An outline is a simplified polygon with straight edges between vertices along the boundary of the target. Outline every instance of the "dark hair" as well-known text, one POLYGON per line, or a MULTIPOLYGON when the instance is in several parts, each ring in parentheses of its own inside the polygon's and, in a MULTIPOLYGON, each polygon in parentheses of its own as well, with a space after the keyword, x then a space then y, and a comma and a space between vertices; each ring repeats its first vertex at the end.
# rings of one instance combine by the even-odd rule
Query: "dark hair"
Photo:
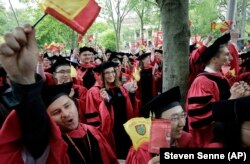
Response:
MULTIPOLYGON (((114 69, 115 73, 115 79, 114 84, 116 87, 120 87, 121 85, 119 78, 116 71, 114 67, 110 67, 114 69)), ((104 74, 105 69, 103 70, 102 70, 101 74, 101 78, 103 83, 103 87, 108 90, 109 88, 105 79, 104 74)))
POLYGON ((0 103, 0 128, 1 128, 6 118, 10 112, 4 105, 0 103))

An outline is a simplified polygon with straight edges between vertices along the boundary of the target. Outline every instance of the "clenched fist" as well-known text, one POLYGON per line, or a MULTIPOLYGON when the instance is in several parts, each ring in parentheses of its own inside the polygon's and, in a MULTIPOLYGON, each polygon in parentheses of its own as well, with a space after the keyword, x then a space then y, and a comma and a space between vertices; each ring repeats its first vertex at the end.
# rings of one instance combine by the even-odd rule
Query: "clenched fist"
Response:
POLYGON ((35 74, 37 62, 38 54, 38 49, 37 44, 35 38, 35 30, 30 26, 32 25, 24 25, 24 27, 17 27, 10 33, 6 33, 4 36, 4 43, 0 44, 0 63, 6 71, 8 75, 11 80, 17 83, 24 84, 31 84, 35 82, 35 74))

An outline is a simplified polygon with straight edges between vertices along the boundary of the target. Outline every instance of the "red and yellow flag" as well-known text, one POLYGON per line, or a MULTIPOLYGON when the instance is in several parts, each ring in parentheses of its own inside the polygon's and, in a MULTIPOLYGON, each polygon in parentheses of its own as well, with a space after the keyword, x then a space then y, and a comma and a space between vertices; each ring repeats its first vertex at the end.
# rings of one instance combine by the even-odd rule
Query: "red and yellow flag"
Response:
POLYGON ((219 23, 213 22, 211 24, 211 31, 220 30, 221 33, 223 33, 231 28, 231 27, 233 23, 233 22, 229 20, 226 20, 219 23))
POLYGON ((92 24, 95 20, 99 13, 101 8, 98 5, 95 1, 96 0, 41 0, 40 3, 41 6, 44 11, 54 17, 60 21, 64 23, 77 32, 83 35, 85 34, 88 29, 92 24))

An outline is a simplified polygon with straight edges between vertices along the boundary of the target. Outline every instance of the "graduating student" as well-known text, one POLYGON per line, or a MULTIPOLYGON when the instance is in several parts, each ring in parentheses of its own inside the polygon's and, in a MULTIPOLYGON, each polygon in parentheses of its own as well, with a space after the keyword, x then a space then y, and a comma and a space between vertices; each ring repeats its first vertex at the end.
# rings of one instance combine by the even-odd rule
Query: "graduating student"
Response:
POLYGON ((248 83, 249 85, 250 83, 250 51, 245 53, 244 53, 240 55, 240 57, 242 61, 241 65, 240 63, 241 71, 239 74, 237 81, 244 81, 248 83))
MULTIPOLYGON (((171 120, 171 133, 170 146, 173 147, 181 148, 185 148, 196 147, 193 143, 192 137, 190 133, 183 131, 183 129, 186 123, 186 113, 183 109, 180 104, 180 97, 181 99, 179 87, 175 87, 157 96, 149 102, 144 106, 142 108, 143 114, 147 116, 148 116, 151 112, 153 117, 162 119, 166 119, 171 120)), ((129 164, 147 164, 150 159, 152 158, 150 153, 148 151, 148 147, 149 143, 147 142, 143 144, 136 150, 132 147, 130 150, 128 155, 126 159, 126 163, 129 164)), ((163 145, 162 145, 162 147, 167 147, 163 145)))
MULTIPOLYGON (((217 101, 235 98, 232 92, 236 89, 242 87, 241 83, 235 83, 230 90, 230 85, 228 81, 222 73, 221 69, 223 65, 228 65, 231 57, 227 48, 227 43, 230 39, 230 33, 224 35, 219 38, 210 46, 206 50, 201 56, 201 60, 206 66, 203 73, 200 73, 193 82, 188 92, 187 99, 186 109, 188 113, 188 122, 189 130, 192 134, 196 143, 198 147, 203 147, 210 142, 213 136, 212 131, 213 123, 211 103, 217 101)), ((239 95, 236 95, 236 99, 239 95)))
POLYGON ((207 48, 208 45, 212 39, 212 36, 210 35, 208 35, 207 39, 205 43, 205 44, 198 48, 196 48, 196 42, 195 44, 190 46, 189 63, 189 69, 188 84, 188 88, 189 88, 196 77, 199 73, 203 72, 205 65, 204 63, 199 63, 200 56, 204 53, 207 48))
POLYGON ((129 74, 127 74, 121 71, 121 62, 118 58, 114 58, 113 60, 112 58, 112 62, 117 63, 117 66, 115 67, 116 71, 117 74, 121 83, 124 84, 132 80, 132 76, 129 74))
POLYGON ((103 62, 102 64, 95 68, 95 71, 99 73, 101 78, 102 82, 101 84, 95 83, 97 84, 88 90, 87 97, 86 118, 88 123, 97 126, 101 131, 107 140, 116 152, 118 159, 125 159, 129 148, 131 144, 129 137, 124 130, 123 125, 126 121, 133 117, 135 112, 133 109, 130 98, 129 93, 119 82, 117 74, 115 70, 116 64, 112 62, 103 62))
MULTIPOLYGON (((213 106, 213 117, 215 122, 214 127, 214 137, 212 141, 207 146, 207 147, 212 148, 235 148, 250 147, 250 143, 249 139, 250 135, 249 131, 250 129, 250 96, 242 98, 231 100, 226 100, 214 103, 213 106)), ((244 94, 244 92, 250 92, 248 91, 244 91, 243 89, 242 93, 244 94)))
POLYGON ((137 58, 139 61, 141 71, 140 72, 140 79, 138 82, 138 87, 137 96, 141 103, 141 106, 145 105, 148 101, 150 101, 153 97, 157 95, 156 84, 157 84, 157 80, 161 77, 160 73, 155 70, 154 69, 150 63, 150 57, 151 53, 144 53, 137 58))
MULTIPOLYGON (((48 73, 47 71, 42 77, 44 77, 44 82, 45 80, 46 85, 59 85, 65 83, 70 83, 70 84, 72 87, 71 94, 70 92, 70 97, 75 98, 77 102, 79 111, 80 119, 81 123, 85 121, 84 114, 85 116, 86 100, 87 89, 81 85, 73 84, 73 79, 71 76, 71 65, 73 65, 73 63, 61 56, 59 56, 55 62, 51 67, 48 73)), ((44 74, 42 73, 38 72, 40 73, 38 74, 44 74)))
MULTIPOLYGON (((40 54, 38 58, 37 71, 38 72, 46 72, 50 70, 52 62, 52 57, 49 57, 48 53, 46 51, 44 54, 40 54)), ((56 56, 53 56, 53 60, 55 57, 56 56)))
POLYGON ((231 82, 231 83, 235 82, 235 81, 239 74, 239 68, 240 70, 239 63, 239 56, 238 52, 237 41, 239 38, 239 31, 237 29, 233 29, 230 33, 231 33, 231 39, 229 43, 228 44, 228 49, 232 57, 232 59, 230 63, 230 70, 235 72, 233 73, 235 74, 231 74, 229 73, 228 72, 227 77, 231 82))
POLYGON ((15 106, 15 110, 11 112, 0 131, 0 163, 46 163, 50 164, 89 163, 118 163, 114 154, 100 132, 93 127, 79 123, 77 108, 73 100, 68 95, 71 88, 66 84, 50 86, 50 89, 43 89, 41 98, 42 83, 43 83, 41 76, 35 76, 35 72, 38 53, 38 48, 35 39, 35 30, 29 25, 25 25, 24 28, 19 27, 15 28, 13 32, 5 35, 5 43, 0 44, 0 59, 1 63, 8 74, 12 85, 12 95, 5 96, 5 101, 15 106))
POLYGON ((93 69, 95 66, 91 61, 95 51, 94 52, 93 48, 87 47, 83 47, 79 49, 79 59, 80 64, 77 68, 77 74, 76 83, 82 85, 86 88, 89 89, 95 84, 96 80, 95 73, 94 75, 93 69))

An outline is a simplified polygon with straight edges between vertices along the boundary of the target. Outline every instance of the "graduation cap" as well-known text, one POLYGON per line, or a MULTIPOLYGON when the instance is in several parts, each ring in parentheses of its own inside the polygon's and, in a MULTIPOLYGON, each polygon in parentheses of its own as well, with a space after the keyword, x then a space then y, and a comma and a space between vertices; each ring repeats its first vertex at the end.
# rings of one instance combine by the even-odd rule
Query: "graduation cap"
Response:
POLYGON ((160 118, 162 113, 167 110, 178 105, 180 105, 181 94, 180 93, 180 89, 177 85, 177 87, 172 88, 169 90, 155 97, 141 108, 141 114, 145 117, 149 117, 149 113, 151 112, 155 114, 156 118, 160 118))
POLYGON ((65 56, 63 57, 67 60, 70 60, 70 56, 65 56))
POLYGON ((111 53, 113 52, 109 49, 108 48, 105 52, 105 54, 110 53, 111 53))
POLYGON ((55 72, 58 67, 61 66, 66 65, 70 65, 70 61, 66 60, 64 57, 60 56, 58 56, 56 61, 55 62, 54 64, 53 62, 53 66, 52 64, 50 71, 53 71, 51 73, 55 72))
POLYGON ((71 91, 72 85, 73 87, 73 82, 67 82, 69 83, 65 83, 57 85, 44 85, 42 90, 41 95, 46 107, 47 107, 52 103, 58 98, 64 95, 69 95, 71 91))
POLYGON ((153 52, 157 52, 161 54, 163 53, 163 51, 159 49, 157 49, 153 52))
POLYGON ((96 72, 101 73, 102 72, 106 69, 112 67, 116 67, 120 64, 110 61, 106 61, 108 62, 101 62, 103 63, 97 66, 93 69, 95 73, 96 72))
POLYGON ((90 51, 89 47, 83 46, 85 47, 81 47, 79 50, 79 54, 81 54, 81 53, 86 51, 90 51))
POLYGON ((108 60, 111 61, 116 58, 118 58, 121 62, 123 58, 119 53, 115 52, 112 52, 108 60))
POLYGON ((139 57, 140 56, 138 51, 137 53, 133 54, 137 57, 139 57))
POLYGON ((250 59, 247 59, 241 63, 240 66, 243 67, 248 67, 249 69, 250 65, 250 59))
POLYGON ((64 65, 68 66, 73 65, 75 68, 78 64, 79 63, 72 62, 69 60, 68 60, 65 58, 61 56, 58 56, 57 59, 54 64, 52 64, 51 68, 49 70, 50 73, 56 72, 56 69, 60 66, 64 66, 64 65))
POLYGON ((43 58, 46 58, 50 60, 50 58, 47 52, 46 51, 43 55, 43 58))
POLYGON ((242 121, 250 121, 250 96, 246 97, 232 100, 227 100, 216 102, 212 104, 212 109, 213 119, 214 121, 223 122, 242 121))
POLYGON ((59 56, 55 55, 52 56, 48 58, 52 61, 52 62, 58 59, 59 56))
POLYGON ((101 60, 99 61, 103 62, 103 58, 102 58, 98 56, 97 57, 96 56, 94 60, 101 60))
POLYGON ((220 49, 220 46, 224 44, 227 44, 230 40, 231 38, 230 33, 228 33, 216 39, 213 44, 206 49, 204 53, 202 53, 198 61, 200 63, 207 63, 211 58, 215 56, 220 49))
POLYGON ((151 53, 144 53, 136 58, 138 59, 136 60, 142 60, 151 55, 151 53))
POLYGON ((250 58, 250 51, 249 51, 245 53, 243 53, 240 55, 238 56, 242 59, 245 59, 250 58))
POLYGON ((98 53, 91 47, 89 47, 89 51, 93 53, 94 55, 98 53))
POLYGON ((190 51, 190 55, 196 48, 197 50, 197 44, 195 43, 189 46, 190 51))

